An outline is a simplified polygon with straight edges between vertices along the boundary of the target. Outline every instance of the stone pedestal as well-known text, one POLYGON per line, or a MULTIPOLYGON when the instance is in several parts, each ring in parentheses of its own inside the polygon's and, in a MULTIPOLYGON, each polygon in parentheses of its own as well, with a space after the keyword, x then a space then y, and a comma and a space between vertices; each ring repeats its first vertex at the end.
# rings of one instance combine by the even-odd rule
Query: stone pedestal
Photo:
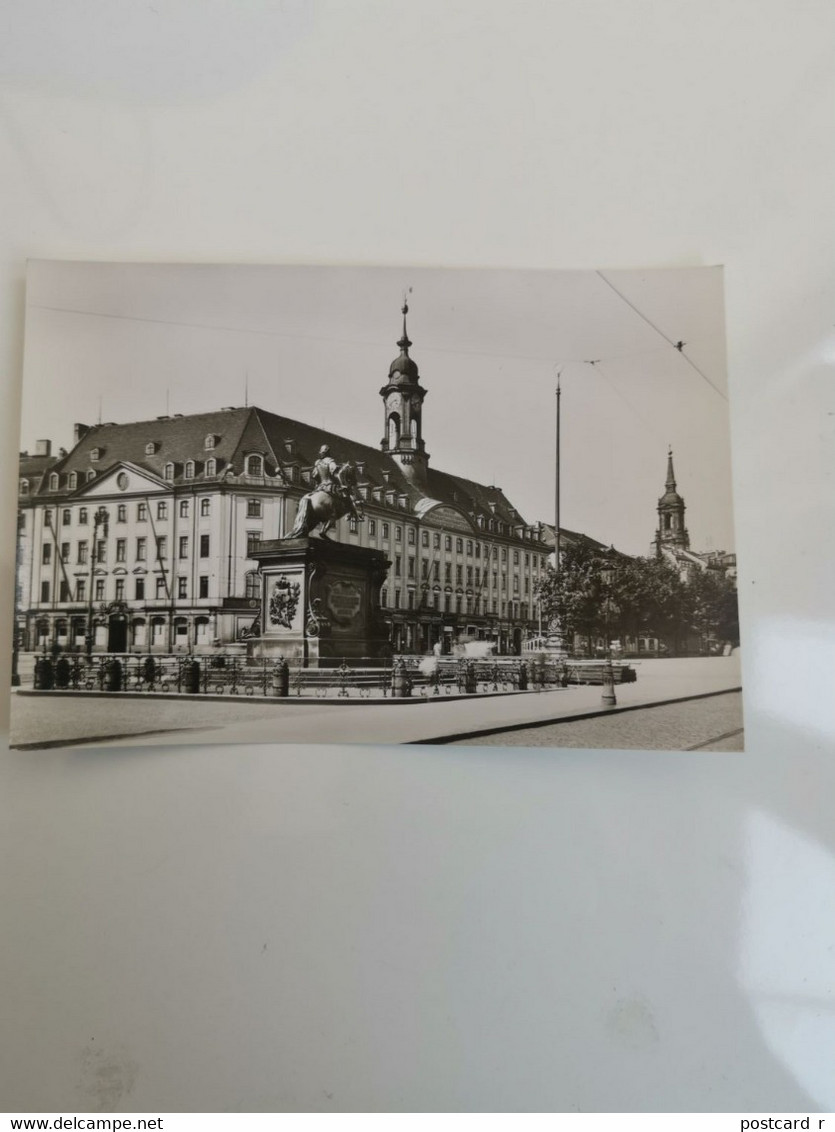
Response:
POLYGON ((388 626, 380 607, 380 592, 390 564, 383 551, 312 537, 261 542, 251 556, 258 561, 261 580, 260 636, 248 640, 249 655, 258 658, 283 656, 288 662, 308 666, 335 666, 345 661, 353 665, 383 663, 390 655, 388 626))

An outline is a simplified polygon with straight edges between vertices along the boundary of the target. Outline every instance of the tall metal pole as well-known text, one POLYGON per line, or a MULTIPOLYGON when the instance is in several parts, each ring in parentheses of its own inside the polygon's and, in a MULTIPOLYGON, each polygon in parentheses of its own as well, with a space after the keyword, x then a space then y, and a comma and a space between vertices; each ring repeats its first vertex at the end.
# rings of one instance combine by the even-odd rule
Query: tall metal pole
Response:
POLYGON ((560 378, 558 372, 556 391, 556 450, 555 473, 555 571, 558 576, 560 572, 561 533, 560 510, 560 438, 561 428, 560 413, 561 397, 560 378))

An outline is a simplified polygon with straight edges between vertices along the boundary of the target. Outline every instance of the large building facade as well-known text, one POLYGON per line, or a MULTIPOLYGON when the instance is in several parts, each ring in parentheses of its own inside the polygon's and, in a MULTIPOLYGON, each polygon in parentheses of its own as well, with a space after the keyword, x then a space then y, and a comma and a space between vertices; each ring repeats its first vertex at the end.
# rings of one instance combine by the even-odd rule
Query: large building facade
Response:
POLYGON ((300 499, 310 489, 313 464, 322 445, 328 445, 335 460, 355 463, 365 521, 342 519, 332 536, 339 541, 383 549, 391 563, 383 597, 394 652, 423 653, 440 643, 444 652, 461 636, 492 641, 500 652, 519 652, 526 634, 537 626, 534 592, 549 552, 542 525, 529 525, 499 489, 431 468, 423 433, 424 388, 410 350, 404 305, 400 351, 382 388, 384 434, 379 450, 254 406, 120 424, 75 425, 74 448, 53 459, 42 442, 38 459, 20 457, 17 610, 19 638, 24 649, 92 647, 97 652, 201 652, 245 640, 258 615, 259 575, 251 552, 260 540, 282 538, 292 527, 300 499))

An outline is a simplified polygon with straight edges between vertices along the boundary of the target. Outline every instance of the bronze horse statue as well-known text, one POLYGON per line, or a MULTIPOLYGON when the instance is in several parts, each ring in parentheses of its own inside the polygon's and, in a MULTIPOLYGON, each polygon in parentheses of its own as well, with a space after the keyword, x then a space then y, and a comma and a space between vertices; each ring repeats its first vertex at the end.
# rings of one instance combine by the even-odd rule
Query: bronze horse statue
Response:
POLYGON ((347 514, 352 516, 359 522, 363 518, 358 509, 352 493, 357 482, 355 469, 353 463, 345 462, 337 468, 330 481, 315 488, 301 498, 294 526, 286 538, 307 537, 319 527, 319 533, 322 538, 329 538, 328 531, 333 529, 338 519, 347 514))

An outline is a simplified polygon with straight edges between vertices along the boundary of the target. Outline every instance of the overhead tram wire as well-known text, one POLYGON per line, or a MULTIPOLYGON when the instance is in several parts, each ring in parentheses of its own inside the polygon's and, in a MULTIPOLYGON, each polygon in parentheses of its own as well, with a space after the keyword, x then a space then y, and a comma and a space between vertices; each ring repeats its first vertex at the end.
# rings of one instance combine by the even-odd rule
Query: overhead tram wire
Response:
MULTIPOLYGON (((344 336, 297 333, 262 327, 245 327, 221 324, 211 324, 128 314, 88 310, 63 306, 31 303, 33 309, 115 320, 194 329, 270 337, 304 341, 341 343, 362 348, 376 348, 381 344, 377 341, 359 340, 344 336)), ((423 342, 421 351, 467 356, 490 357, 536 362, 553 362, 552 356, 507 353, 494 351, 435 346, 423 342)), ((602 361, 610 362, 645 356, 665 350, 666 346, 603 357, 602 361)), ((586 359, 574 359, 563 364, 581 364, 586 359)))
POLYGON ((727 402, 728 397, 696 364, 684 351, 685 343, 680 340, 676 343, 657 326, 608 279, 601 271, 597 269, 596 273, 607 286, 661 337, 681 355, 684 359, 715 392, 727 402))

